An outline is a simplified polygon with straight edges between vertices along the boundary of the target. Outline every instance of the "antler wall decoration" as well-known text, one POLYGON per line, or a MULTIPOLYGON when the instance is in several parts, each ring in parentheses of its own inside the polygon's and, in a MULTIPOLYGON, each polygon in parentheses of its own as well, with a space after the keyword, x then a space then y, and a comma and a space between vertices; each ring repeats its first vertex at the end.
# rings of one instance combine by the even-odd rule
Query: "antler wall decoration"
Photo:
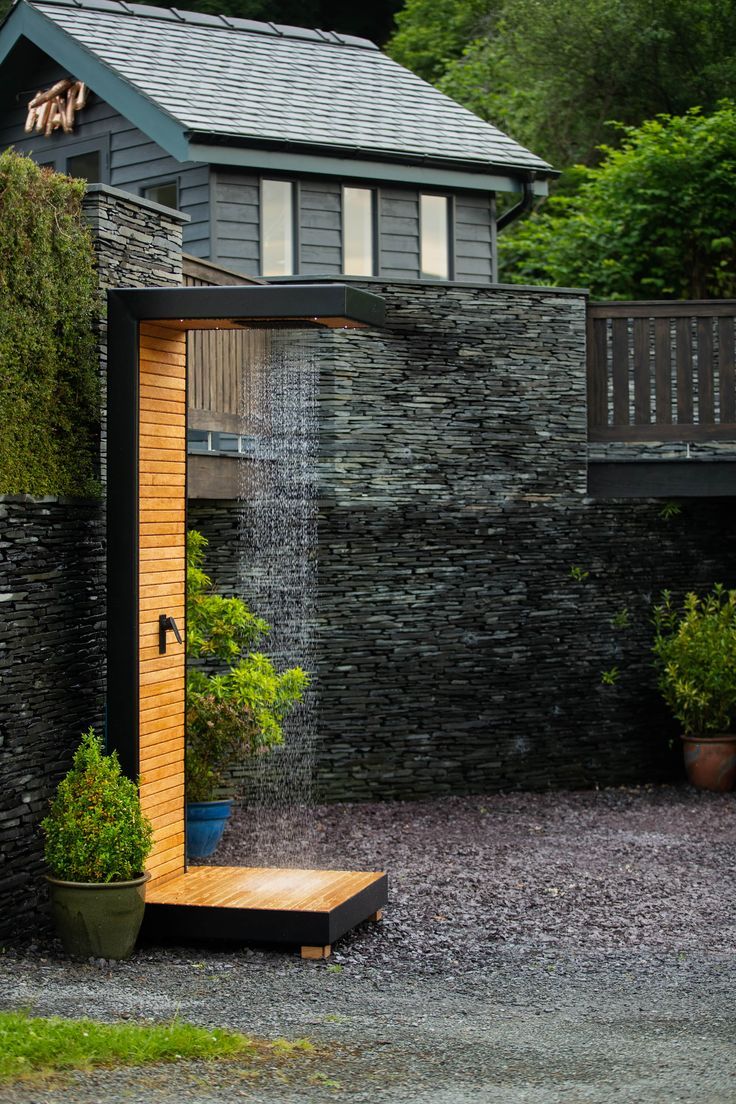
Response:
POLYGON ((25 129, 27 133, 34 131, 43 132, 47 138, 56 130, 60 128, 67 133, 72 132, 76 113, 86 105, 88 91, 86 85, 80 81, 68 78, 58 82, 46 91, 38 92, 29 103, 25 129))

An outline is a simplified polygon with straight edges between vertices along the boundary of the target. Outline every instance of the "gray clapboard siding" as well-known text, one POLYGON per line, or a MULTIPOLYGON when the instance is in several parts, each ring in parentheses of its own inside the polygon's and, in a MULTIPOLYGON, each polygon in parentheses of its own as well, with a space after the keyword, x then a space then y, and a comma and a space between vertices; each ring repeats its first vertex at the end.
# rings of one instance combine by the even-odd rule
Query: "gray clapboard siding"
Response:
MULTIPOLYGON (((173 159, 103 100, 91 92, 87 105, 77 116, 74 133, 67 135, 58 131, 48 138, 40 134, 26 135, 24 128, 27 110, 25 102, 11 104, 1 113, 4 124, 0 129, 0 149, 11 145, 42 163, 52 163, 61 171, 65 170, 67 156, 73 156, 93 142, 99 144, 102 154, 102 182, 139 195, 150 185, 174 179, 179 183, 180 209, 192 219, 183 228, 184 247, 201 258, 209 256, 209 166, 197 163, 182 164, 173 159)), ((26 88, 36 90, 48 87, 69 74, 50 59, 45 59, 28 75, 26 88)))
POLYGON ((260 187, 258 178, 248 174, 212 169, 213 223, 212 259, 245 275, 257 276, 260 272, 260 216, 259 203, 260 187))
POLYGON ((300 273, 307 275, 339 275, 342 271, 342 190, 339 181, 302 182, 299 189, 299 215, 300 273))
POLYGON ((381 188, 379 199, 379 255, 380 275, 390 278, 419 278, 419 191, 381 188))
POLYGON ((455 278, 460 281, 484 282, 492 280, 493 217, 490 194, 486 193, 475 196, 467 193, 457 194, 455 202, 455 278))

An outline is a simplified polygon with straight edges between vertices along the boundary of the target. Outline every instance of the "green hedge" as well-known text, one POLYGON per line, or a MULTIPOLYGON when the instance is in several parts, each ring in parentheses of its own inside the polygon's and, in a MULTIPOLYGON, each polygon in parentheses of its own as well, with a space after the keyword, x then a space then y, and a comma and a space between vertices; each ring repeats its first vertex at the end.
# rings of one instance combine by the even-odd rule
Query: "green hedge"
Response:
POLYGON ((80 214, 84 183, 38 167, 32 160, 9 151, 0 154, 0 493, 91 495, 100 491, 96 478, 99 432, 99 398, 96 341, 92 326, 98 309, 92 240, 80 214))

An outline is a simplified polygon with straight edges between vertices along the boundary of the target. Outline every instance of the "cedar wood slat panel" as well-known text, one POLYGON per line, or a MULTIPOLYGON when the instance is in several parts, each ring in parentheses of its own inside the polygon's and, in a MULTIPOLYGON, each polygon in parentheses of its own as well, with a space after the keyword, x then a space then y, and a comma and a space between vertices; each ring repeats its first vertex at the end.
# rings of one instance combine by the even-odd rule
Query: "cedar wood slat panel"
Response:
POLYGON ((185 522, 184 505, 186 492, 186 334, 145 322, 140 329, 139 500, 140 688, 140 783, 142 808, 154 820, 154 846, 147 866, 153 877, 150 884, 184 871, 184 710, 185 650, 169 633, 166 655, 158 652, 158 615, 165 612, 173 616, 184 634, 185 586, 185 522), (169 524, 161 526, 161 503, 170 499, 175 508, 164 514, 169 524), (167 396, 166 411, 161 410, 161 395, 167 396))

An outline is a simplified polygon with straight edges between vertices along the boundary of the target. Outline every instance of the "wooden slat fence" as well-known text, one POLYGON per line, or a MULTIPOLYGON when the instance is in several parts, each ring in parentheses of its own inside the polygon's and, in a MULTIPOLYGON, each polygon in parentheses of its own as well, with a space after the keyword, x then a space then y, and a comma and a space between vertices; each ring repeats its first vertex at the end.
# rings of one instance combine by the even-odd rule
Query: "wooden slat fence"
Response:
POLYGON ((736 439, 735 342, 736 300, 706 301, 616 302, 589 304, 587 319, 588 438, 593 441, 650 441, 661 440, 706 441, 736 439))
MULTIPOLYGON (((266 330, 190 330, 187 339, 189 374, 188 402, 191 427, 247 432, 254 428, 242 423, 244 390, 247 386, 254 390, 258 385, 255 376, 262 368, 268 348, 269 336, 266 330)), ((185 256, 183 268, 185 286, 214 286, 240 284, 246 285, 263 282, 221 268, 215 265, 185 256)))

